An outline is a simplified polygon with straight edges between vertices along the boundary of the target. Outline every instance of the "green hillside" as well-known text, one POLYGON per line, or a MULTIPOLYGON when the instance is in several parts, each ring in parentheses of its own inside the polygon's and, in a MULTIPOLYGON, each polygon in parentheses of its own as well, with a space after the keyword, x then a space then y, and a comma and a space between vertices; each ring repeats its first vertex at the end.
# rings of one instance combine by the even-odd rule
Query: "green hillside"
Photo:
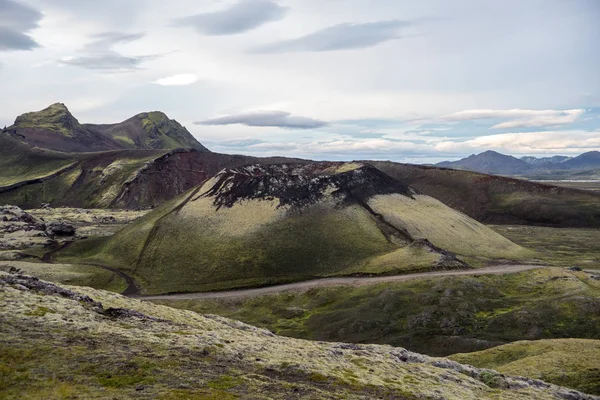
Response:
POLYGON ((240 398, 257 399, 370 399, 379 398, 412 400, 423 399, 474 400, 557 399, 592 400, 590 396, 539 381, 501 375, 495 371, 472 368, 446 359, 435 359, 398 348, 386 346, 315 342, 279 337, 268 331, 216 316, 176 310, 94 289, 57 286, 23 276, 11 276, 0 273, 0 396, 4 399, 135 398, 168 399, 212 399, 227 400, 240 398))
MULTIPOLYGON (((47 202, 53 206, 67 206, 91 208, 109 208, 118 200, 126 187, 126 183, 133 178, 153 160, 165 154, 165 150, 144 151, 140 150, 111 152, 79 154, 70 158, 47 162, 45 157, 40 163, 37 156, 32 162, 32 168, 18 175, 20 183, 25 175, 40 175, 39 169, 48 175, 47 179, 40 179, 19 184, 15 189, 0 191, 0 203, 17 205, 24 208, 35 208, 47 202), (59 165, 64 162, 67 166, 51 171, 47 171, 55 161, 59 165)), ((26 163, 23 159, 19 159, 18 168, 25 168, 26 163)), ((16 178, 17 171, 7 174, 16 178)), ((0 175, 5 179, 5 172, 1 171, 0 175)), ((40 154, 36 148, 33 154, 40 154)))
POLYGON ((597 339, 600 334, 600 282, 584 272, 574 272, 559 268, 544 268, 506 275, 490 275, 438 278, 358 286, 319 287, 307 290, 245 298, 233 298, 206 300, 155 300, 156 303, 200 312, 217 314, 269 329, 278 334, 304 339, 388 344, 435 356, 444 356, 455 353, 476 351, 520 340, 563 338, 582 338, 597 339))
POLYGON ((563 227, 600 227, 600 193, 553 186, 529 181, 451 169, 379 161, 372 163, 384 172, 427 195, 433 197, 483 223, 537 225, 563 227))
POLYGON ((209 151, 197 141, 187 129, 174 120, 168 118, 166 114, 158 111, 139 114, 121 123, 100 125, 92 124, 85 124, 86 128, 109 136, 121 144, 123 148, 138 149, 171 149, 184 148, 195 149, 201 151, 209 151))
POLYGON ((193 149, 200 151, 209 152, 206 148, 199 143, 187 129, 174 120, 170 119, 163 113, 157 111, 139 114, 121 123, 100 125, 94 124, 82 124, 73 116, 65 105, 61 103, 55 103, 42 110, 23 114, 17 117, 14 124, 5 131, 18 136, 25 142, 39 148, 65 152, 81 153, 129 149, 156 149, 171 150, 180 148, 193 149))
POLYGON ((481 368, 493 369, 505 374, 511 375, 526 376, 569 387, 591 394, 600 395, 600 340, 568 339, 554 339, 555 340, 520 341, 478 352, 452 355, 448 357, 463 364, 469 364, 481 368))
POLYGON ((515 259, 532 257, 532 253, 511 242, 490 229, 426 196, 420 195, 371 166, 359 164, 322 163, 303 165, 258 165, 224 171, 204 184, 169 202, 126 228, 108 240, 77 244, 59 255, 59 259, 72 261, 82 259, 91 262, 115 266, 132 275, 138 282, 144 293, 160 293, 213 290, 264 285, 320 277, 361 273, 394 274, 408 271, 466 267, 452 253, 478 262, 491 258, 515 259))
POLYGON ((75 156, 63 153, 33 148, 15 136, 6 132, 0 132, 0 188, 12 185, 20 182, 33 180, 43 178, 53 174, 71 165, 75 160, 75 156))

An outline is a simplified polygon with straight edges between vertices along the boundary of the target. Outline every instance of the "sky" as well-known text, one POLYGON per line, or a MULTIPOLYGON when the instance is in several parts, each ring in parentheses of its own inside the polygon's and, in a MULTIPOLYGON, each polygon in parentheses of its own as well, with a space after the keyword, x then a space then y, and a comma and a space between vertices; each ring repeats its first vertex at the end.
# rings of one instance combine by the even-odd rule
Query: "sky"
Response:
POLYGON ((377 159, 422 163, 452 160, 490 149, 513 155, 573 155, 600 148, 600 0, 583 0, 255 0, 0 0, 0 126, 11 125, 18 114, 41 109, 62 101, 82 123, 116 123, 141 112, 160 110, 184 125, 204 145, 217 152, 265 156, 276 155, 332 160, 377 159))

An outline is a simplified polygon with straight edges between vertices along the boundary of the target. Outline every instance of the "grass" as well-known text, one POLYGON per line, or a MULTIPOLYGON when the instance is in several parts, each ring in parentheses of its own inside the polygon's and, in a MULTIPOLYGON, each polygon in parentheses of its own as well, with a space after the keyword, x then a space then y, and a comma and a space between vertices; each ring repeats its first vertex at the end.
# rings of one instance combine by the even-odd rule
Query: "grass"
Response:
POLYGON ((526 387, 517 391, 506 388, 493 389, 456 369, 437 366, 435 360, 424 357, 417 363, 398 362, 397 350, 386 346, 363 346, 356 350, 342 344, 302 341, 274 336, 266 331, 214 316, 205 317, 191 312, 158 306, 93 289, 68 287, 103 304, 104 308, 115 307, 131 309, 147 315, 143 319, 132 317, 107 317, 99 313, 95 306, 49 292, 23 291, 3 284, 0 289, 0 395, 3 399, 132 398, 183 399, 220 399, 251 398, 287 399, 296 392, 299 397, 324 399, 395 398, 408 399, 442 397, 452 400, 465 399, 523 399, 535 396, 540 399, 551 399, 555 395, 552 388, 541 391, 526 387), (50 308, 55 312, 38 316, 27 314, 38 307, 50 308), (183 329, 191 335, 176 334, 183 329))
MULTIPOLYGON (((119 198, 127 181, 131 180, 143 166, 163 153, 155 152, 132 152, 107 152, 102 155, 94 154, 88 154, 80 155, 76 165, 72 170, 40 183, 30 184, 6 193, 0 193, 0 203, 15 204, 23 208, 36 208, 45 202, 54 205, 58 202, 63 205, 87 208, 110 208, 114 201, 119 198)), ((43 160, 35 165, 45 169, 47 164, 43 160)), ((20 181, 24 179, 23 175, 15 172, 15 177, 20 181)), ((0 176, 4 176, 5 172, 0 172, 0 176)))
POLYGON ((514 341, 548 338, 600 338, 600 314, 594 311, 600 309, 600 283, 581 272, 572 272, 559 268, 550 268, 527 271, 516 274, 419 280, 353 287, 349 286, 316 288, 301 292, 291 292, 238 299, 186 300, 162 300, 155 303, 205 313, 214 313, 272 330, 278 334, 299 338, 318 340, 389 344, 436 356, 479 350, 514 341))
POLYGON ((480 368, 486 368, 493 369, 505 374, 526 376, 569 387, 591 394, 600 395, 600 340, 570 339, 551 339, 553 340, 520 341, 478 352, 453 355, 449 358, 464 364, 470 364, 480 368))
POLYGON ((384 216, 386 220, 396 225, 402 226, 410 233, 413 238, 424 238, 428 239, 437 246, 464 256, 484 258, 526 259, 535 256, 532 252, 528 251, 503 237, 471 218, 446 206, 439 201, 431 197, 422 195, 416 195, 414 200, 405 196, 394 195, 390 196, 376 196, 368 202, 374 210, 384 216))
POLYGON ((429 195, 483 223, 537 225, 567 227, 600 227, 600 197, 598 193, 554 187, 533 182, 483 174, 473 172, 389 162, 373 162, 374 165, 390 175, 425 194, 429 195))
POLYGON ((490 228, 513 241, 525 247, 535 250, 544 263, 559 266, 579 266, 583 268, 600 268, 600 229, 570 228, 561 228, 526 226, 499 225, 491 225, 490 228))
POLYGON ((19 182, 41 178, 53 174, 70 165, 75 161, 75 157, 67 154, 56 152, 31 148, 28 145, 5 133, 0 133, 0 186, 8 186, 19 182))
POLYGON ((41 279, 57 283, 81 286, 87 286, 99 289, 120 293, 124 291, 127 285, 123 278, 113 272, 93 266, 73 264, 55 264, 37 263, 17 261, 0 261, 0 270, 8 271, 12 267, 19 269, 23 273, 28 275, 35 276, 41 279))

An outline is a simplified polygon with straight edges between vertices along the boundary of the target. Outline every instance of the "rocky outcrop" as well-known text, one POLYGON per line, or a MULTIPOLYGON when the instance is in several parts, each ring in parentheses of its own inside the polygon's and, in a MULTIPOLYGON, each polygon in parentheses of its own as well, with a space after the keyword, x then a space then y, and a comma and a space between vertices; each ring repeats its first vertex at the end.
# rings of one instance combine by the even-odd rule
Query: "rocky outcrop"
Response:
POLYGON ((68 223, 61 221, 52 221, 46 222, 41 219, 35 217, 18 207, 9 205, 5 206, 0 206, 0 250, 15 250, 27 248, 35 246, 48 246, 54 243, 56 238, 72 237, 76 234, 76 230, 74 226, 68 223))

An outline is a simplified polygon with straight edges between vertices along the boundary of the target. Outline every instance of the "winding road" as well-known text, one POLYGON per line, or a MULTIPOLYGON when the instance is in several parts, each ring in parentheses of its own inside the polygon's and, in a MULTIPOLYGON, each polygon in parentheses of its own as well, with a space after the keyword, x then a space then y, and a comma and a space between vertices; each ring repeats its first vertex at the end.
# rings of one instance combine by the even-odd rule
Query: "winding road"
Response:
POLYGON ((389 276, 367 277, 338 277, 317 279, 293 283, 250 289, 245 289, 215 292, 185 293, 179 294, 136 296, 131 296, 141 300, 184 300, 230 298, 249 297, 295 290, 306 290, 317 287, 321 287, 345 285, 357 286, 358 285, 402 281, 423 278, 493 274, 507 274, 545 267, 540 265, 497 265, 497 266, 475 269, 439 271, 389 276))

